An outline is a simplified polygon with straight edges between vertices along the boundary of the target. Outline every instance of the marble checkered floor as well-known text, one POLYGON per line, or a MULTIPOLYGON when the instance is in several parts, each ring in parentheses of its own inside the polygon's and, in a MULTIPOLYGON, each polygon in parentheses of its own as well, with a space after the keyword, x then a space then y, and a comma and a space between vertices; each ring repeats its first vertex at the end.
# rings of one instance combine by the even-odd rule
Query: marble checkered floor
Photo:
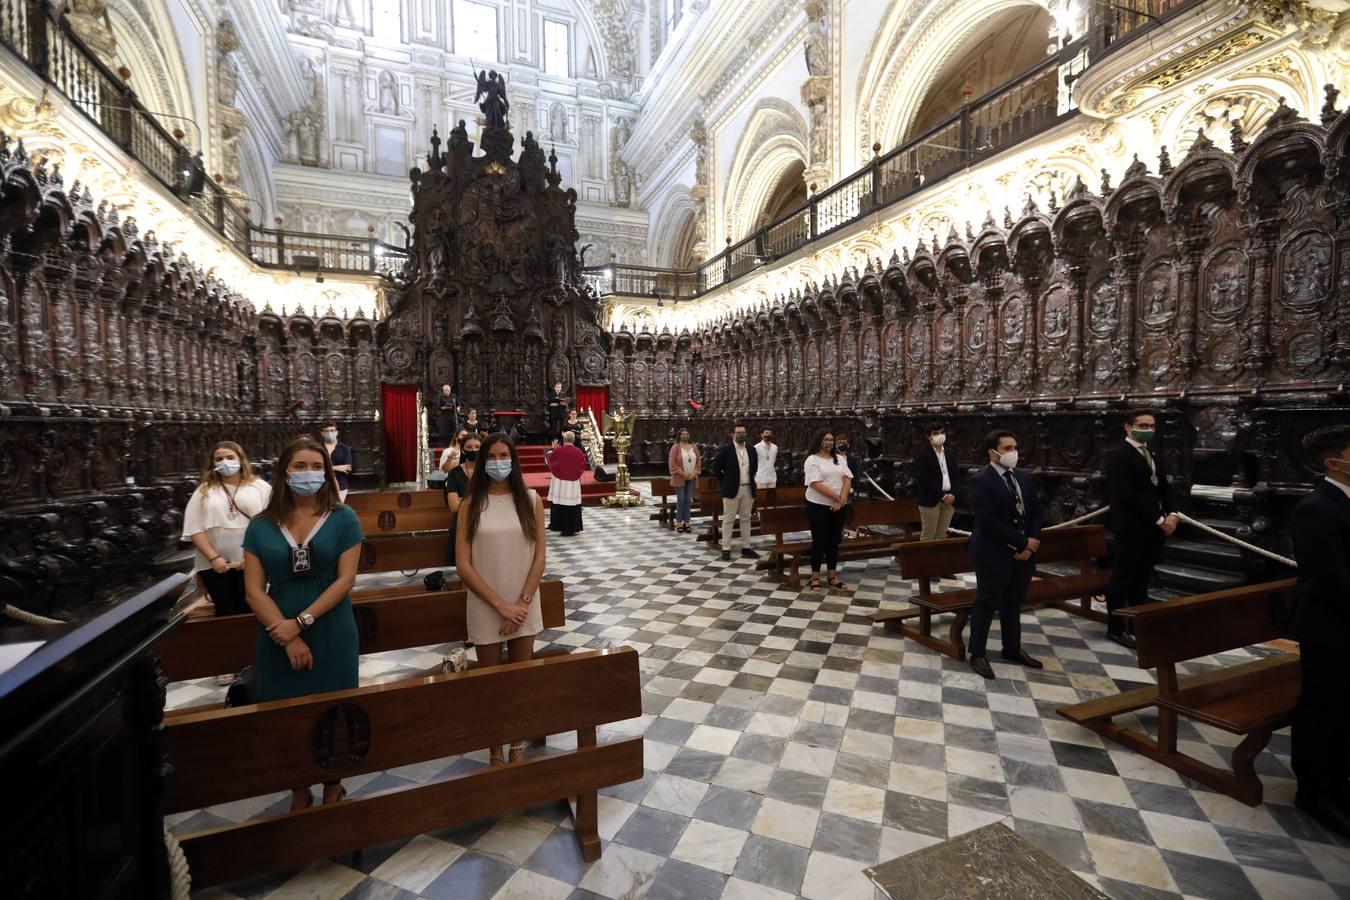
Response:
MULTIPOLYGON (((818 595, 776 588, 741 559, 724 564, 703 545, 647 521, 649 510, 587 510, 584 534, 566 540, 550 534, 548 576, 566 583, 568 625, 541 635, 543 641, 583 648, 625 642, 640 650, 645 714, 609 732, 645 735, 645 778, 605 791, 599 807, 604 856, 590 865, 581 860, 564 803, 423 835, 194 896, 205 898, 530 898, 808 898, 818 900, 878 897, 861 870, 990 822, 1001 821, 1114 898, 1350 898, 1350 848, 1294 809, 1288 733, 1278 734, 1259 761, 1268 803, 1256 810, 1208 790, 1056 716, 1056 707, 1151 680, 1127 652, 1104 640, 1100 626, 1054 610, 1024 615, 1024 646, 1047 663, 1040 673, 994 663, 998 678, 988 685, 960 664, 871 626, 864 615, 880 605, 898 605, 911 589, 884 560, 844 566, 854 593, 818 595)), ((485 754, 472 754, 345 780, 354 797, 486 765, 485 754)), ((179 834, 282 810, 288 798, 274 794, 170 818, 179 834)), ((440 661, 442 646, 365 657, 360 668, 365 679, 422 671, 440 661)), ((1184 724, 1180 739, 1187 752, 1216 763, 1226 759, 1232 736, 1184 724)), ((175 684, 168 694, 173 706, 218 699, 214 680, 175 684)), ((1196 663, 1194 669, 1251 658, 1237 653, 1196 663)), ((551 738, 549 747, 566 748, 573 736, 551 738)))

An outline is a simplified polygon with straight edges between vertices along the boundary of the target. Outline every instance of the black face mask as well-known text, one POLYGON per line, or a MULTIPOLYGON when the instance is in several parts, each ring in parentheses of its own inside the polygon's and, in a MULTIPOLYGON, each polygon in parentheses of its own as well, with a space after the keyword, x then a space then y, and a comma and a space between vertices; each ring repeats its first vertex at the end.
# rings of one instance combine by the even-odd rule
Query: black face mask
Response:
POLYGON ((849 444, 845 442, 846 443, 839 443, 835 445, 835 449, 841 452, 847 452, 849 448, 849 444))
POLYGON ((469 462, 476 462, 479 454, 479 450, 465 450, 462 454, 463 460, 469 462))

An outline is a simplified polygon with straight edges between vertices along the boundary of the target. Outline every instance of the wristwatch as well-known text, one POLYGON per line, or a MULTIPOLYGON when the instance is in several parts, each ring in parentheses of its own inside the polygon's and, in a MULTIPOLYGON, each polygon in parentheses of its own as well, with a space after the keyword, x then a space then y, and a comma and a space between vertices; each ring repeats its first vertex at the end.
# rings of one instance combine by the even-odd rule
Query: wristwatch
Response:
POLYGON ((303 612, 295 618, 302 631, 313 625, 314 621, 314 617, 310 614, 306 612, 303 612))

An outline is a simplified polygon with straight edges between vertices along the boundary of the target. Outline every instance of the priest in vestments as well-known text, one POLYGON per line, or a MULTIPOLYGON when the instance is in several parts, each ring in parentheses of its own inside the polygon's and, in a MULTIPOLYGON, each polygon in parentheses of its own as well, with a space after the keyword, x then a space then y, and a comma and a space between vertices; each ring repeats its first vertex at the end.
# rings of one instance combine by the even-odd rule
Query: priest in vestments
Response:
POLYGON ((552 475, 548 492, 548 498, 551 509, 549 528, 567 537, 583 531, 580 481, 589 464, 585 453, 575 445, 575 433, 566 430, 562 435, 562 443, 546 453, 546 462, 552 475))

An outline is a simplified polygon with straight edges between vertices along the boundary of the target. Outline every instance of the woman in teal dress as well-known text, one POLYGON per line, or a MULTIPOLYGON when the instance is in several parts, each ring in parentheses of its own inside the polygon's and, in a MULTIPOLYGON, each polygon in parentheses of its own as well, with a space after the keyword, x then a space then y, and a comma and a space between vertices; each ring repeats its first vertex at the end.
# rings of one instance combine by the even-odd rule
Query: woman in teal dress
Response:
MULTIPOLYGON (((339 502, 337 486, 327 452, 309 437, 291 442, 278 461, 278 475, 267 509, 250 523, 244 536, 246 601, 259 621, 255 669, 258 703, 358 687, 359 643, 349 594, 356 577, 363 534, 355 511, 339 502)), ((292 810, 305 808, 313 804, 309 785, 293 791, 292 810)), ((341 800, 345 793, 339 781, 324 783, 324 804, 341 800)))

